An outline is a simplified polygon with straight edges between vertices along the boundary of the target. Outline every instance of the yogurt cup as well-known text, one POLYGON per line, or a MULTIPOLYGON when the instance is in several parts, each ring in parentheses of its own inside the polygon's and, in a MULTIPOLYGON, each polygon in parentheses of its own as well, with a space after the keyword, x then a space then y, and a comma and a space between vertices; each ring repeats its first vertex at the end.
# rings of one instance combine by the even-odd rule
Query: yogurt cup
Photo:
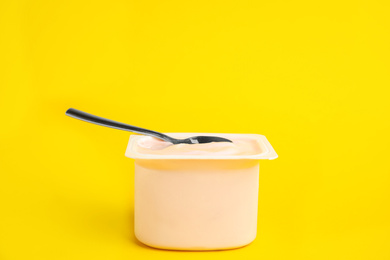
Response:
POLYGON ((242 247, 252 242, 256 238, 257 226, 259 163, 260 159, 274 159, 278 156, 264 135, 251 134, 221 134, 199 133, 168 133, 171 137, 182 138, 201 135, 210 136, 219 136, 233 140, 233 144, 226 143, 196 144, 198 147, 174 147, 151 149, 146 145, 151 141, 151 137, 136 135, 131 135, 125 155, 135 160, 135 194, 134 198, 135 230, 135 236, 141 242, 151 247, 176 250, 218 250, 242 247), (232 148, 243 142, 248 142, 248 147, 238 152, 232 148))

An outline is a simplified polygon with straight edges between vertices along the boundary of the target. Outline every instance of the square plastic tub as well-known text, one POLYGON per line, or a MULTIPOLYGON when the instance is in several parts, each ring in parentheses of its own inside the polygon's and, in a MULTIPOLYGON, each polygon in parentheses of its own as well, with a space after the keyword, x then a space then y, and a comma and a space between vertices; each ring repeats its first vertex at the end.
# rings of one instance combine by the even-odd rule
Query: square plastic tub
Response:
POLYGON ((257 142, 259 153, 247 155, 160 155, 139 153, 136 148, 138 141, 146 137, 141 135, 131 135, 125 156, 135 159, 135 236, 141 242, 149 246, 162 249, 185 250, 216 250, 237 248, 247 245, 255 239, 257 230, 259 159, 276 159, 277 155, 265 136, 250 134, 221 134, 199 133, 169 133, 172 137, 181 138, 203 135, 230 138, 251 138, 257 142))

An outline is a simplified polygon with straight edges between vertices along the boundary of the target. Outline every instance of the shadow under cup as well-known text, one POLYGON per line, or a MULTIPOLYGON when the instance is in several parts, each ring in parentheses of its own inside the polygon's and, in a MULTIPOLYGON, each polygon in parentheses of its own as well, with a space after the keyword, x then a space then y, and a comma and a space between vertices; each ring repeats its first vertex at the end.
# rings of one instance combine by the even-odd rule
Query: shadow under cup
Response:
POLYGON ((200 135, 214 135, 232 139, 239 137, 254 138, 259 145, 259 153, 252 155, 221 155, 217 156, 203 155, 156 155, 138 153, 136 147, 137 141, 145 136, 131 135, 125 156, 135 159, 135 224, 135 235, 139 241, 149 246, 163 249, 184 250, 213 250, 230 249, 244 246, 252 242, 256 238, 257 226, 258 192, 259 182, 259 165, 260 159, 275 159, 277 155, 265 137, 260 135, 183 133, 170 135, 179 138, 200 135))

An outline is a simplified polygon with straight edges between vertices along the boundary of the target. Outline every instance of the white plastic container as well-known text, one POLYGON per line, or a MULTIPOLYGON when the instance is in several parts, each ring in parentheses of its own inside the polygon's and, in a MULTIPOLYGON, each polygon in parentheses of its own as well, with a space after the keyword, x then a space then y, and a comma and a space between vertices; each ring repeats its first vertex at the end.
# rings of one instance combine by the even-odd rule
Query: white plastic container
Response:
POLYGON ((131 135, 125 156, 135 159, 135 235, 140 242, 155 248, 182 250, 217 250, 241 247, 250 243, 256 238, 257 224, 259 165, 259 159, 276 159, 277 155, 265 136, 260 135, 238 134, 182 133, 171 133, 167 134, 180 139, 198 135, 219 136, 233 139, 238 137, 253 138, 259 146, 259 153, 250 155, 166 155, 144 154, 137 152, 136 146, 138 141, 146 137, 141 135, 131 135))

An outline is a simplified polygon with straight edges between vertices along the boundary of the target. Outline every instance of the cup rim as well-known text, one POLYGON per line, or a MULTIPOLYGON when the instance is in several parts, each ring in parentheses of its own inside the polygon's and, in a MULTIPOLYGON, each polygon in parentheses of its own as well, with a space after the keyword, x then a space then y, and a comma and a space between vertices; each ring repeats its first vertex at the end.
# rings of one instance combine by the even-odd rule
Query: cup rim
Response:
POLYGON ((197 136, 201 135, 210 136, 218 136, 226 138, 233 137, 248 137, 256 141, 261 148, 261 152, 257 154, 249 155, 185 155, 166 155, 146 154, 138 152, 135 148, 138 140, 147 137, 144 135, 136 135, 134 134, 130 136, 126 151, 124 156, 134 159, 174 159, 211 160, 227 160, 250 159, 254 160, 267 159, 269 160, 276 159, 278 156, 273 148, 267 139, 264 135, 254 134, 243 134, 221 133, 165 133, 168 135, 179 138, 186 138, 192 136, 197 136))

